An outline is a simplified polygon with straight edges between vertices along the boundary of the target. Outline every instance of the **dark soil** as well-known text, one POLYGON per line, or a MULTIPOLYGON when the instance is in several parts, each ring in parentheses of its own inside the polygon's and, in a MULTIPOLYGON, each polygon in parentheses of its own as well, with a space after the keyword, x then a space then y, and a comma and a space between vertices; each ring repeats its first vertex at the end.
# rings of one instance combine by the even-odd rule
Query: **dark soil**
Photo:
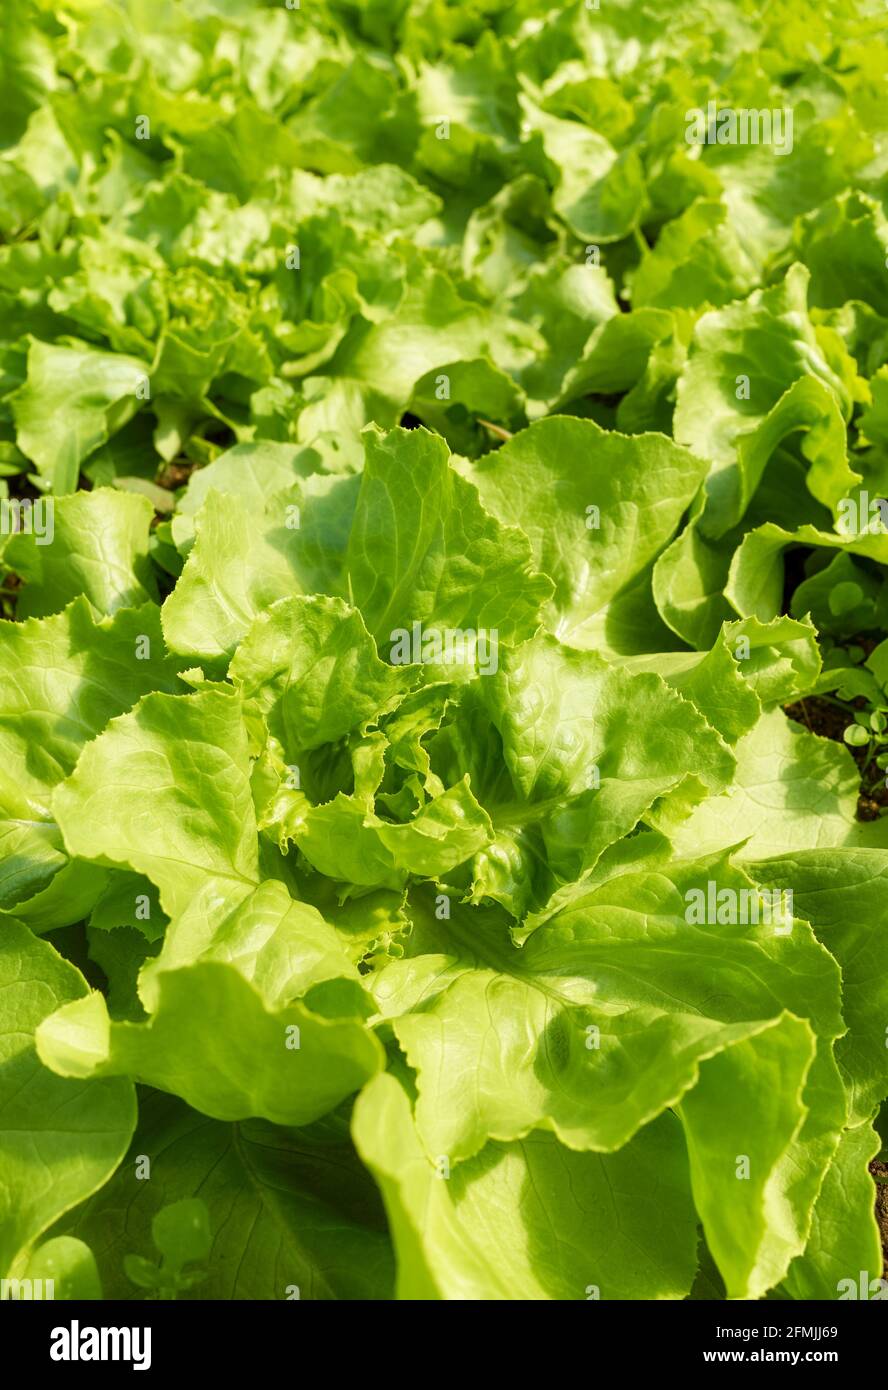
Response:
POLYGON ((159 473, 157 480, 158 485, 166 489, 173 491, 187 483, 196 466, 194 462, 184 457, 169 464, 159 473))
MULTIPOLYGON (((861 773, 861 785, 857 807, 857 820, 872 821, 879 819, 883 810, 888 810, 888 789, 884 774, 872 762, 867 766, 868 749, 851 747, 844 744, 844 730, 851 721, 848 711, 819 696, 812 696, 783 707, 788 717, 806 726, 812 732, 847 746, 861 773)), ((852 710, 867 709, 866 700, 859 698, 849 704, 852 710)))
POLYGON ((881 1235, 883 1258, 883 1277, 888 1278, 888 1164, 877 1160, 869 1165, 871 1173, 876 1180, 876 1198, 875 1209, 881 1235))
MULTIPOLYGON (((847 712, 841 709, 819 696, 812 696, 783 707, 785 712, 792 719, 805 725, 811 732, 842 743, 844 731, 850 721, 847 712)), ((865 707, 865 702, 858 699, 854 707, 865 707)), ((857 750, 851 749, 852 754, 857 750)))

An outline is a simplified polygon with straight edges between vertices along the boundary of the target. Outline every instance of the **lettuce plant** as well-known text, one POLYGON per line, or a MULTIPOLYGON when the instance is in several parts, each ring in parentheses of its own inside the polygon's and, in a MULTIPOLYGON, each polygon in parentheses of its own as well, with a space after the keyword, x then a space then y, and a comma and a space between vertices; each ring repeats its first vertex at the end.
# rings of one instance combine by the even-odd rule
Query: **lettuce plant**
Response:
POLYGON ((0 602, 0 1276, 57 1279, 60 1296, 246 1299, 835 1299, 886 1297, 871 1166, 881 1153, 888 1079, 886 724, 888 676, 888 151, 886 15, 874 2, 547 5, 540 0, 313 0, 309 3, 30 0, 0 14, 0 602))

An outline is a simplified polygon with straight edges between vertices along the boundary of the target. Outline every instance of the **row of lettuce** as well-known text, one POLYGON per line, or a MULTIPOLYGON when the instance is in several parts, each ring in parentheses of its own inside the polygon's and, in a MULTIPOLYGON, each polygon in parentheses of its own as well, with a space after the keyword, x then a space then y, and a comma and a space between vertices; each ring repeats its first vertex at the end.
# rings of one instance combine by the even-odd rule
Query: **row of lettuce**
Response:
POLYGON ((5 1035, 0 1080, 0 1275, 48 1269, 46 1236, 83 1241, 108 1297, 134 1296, 133 1257, 152 1252, 159 1212, 199 1196, 213 1241, 199 1295, 224 1298, 868 1298, 885 1294, 871 1178, 888 1078, 883 822, 858 822, 859 770, 846 747, 786 718, 782 707, 814 695, 888 709, 882 499, 888 487, 888 308, 883 19, 866 6, 610 5, 252 4, 35 3, 0 15, 6 101, 0 100, 0 456, 4 623, 0 623, 0 983, 5 1035), (687 114, 710 104, 793 112, 793 146, 687 143, 687 114))

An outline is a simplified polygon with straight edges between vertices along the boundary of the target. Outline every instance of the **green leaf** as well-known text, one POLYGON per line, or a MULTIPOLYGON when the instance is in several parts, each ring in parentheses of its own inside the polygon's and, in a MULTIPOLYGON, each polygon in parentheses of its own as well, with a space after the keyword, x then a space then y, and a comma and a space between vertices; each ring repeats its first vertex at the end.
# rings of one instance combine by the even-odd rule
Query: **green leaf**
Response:
POLYGON ((888 256, 888 225, 881 205, 864 192, 848 190, 827 202, 801 219, 796 235, 799 257, 811 271, 810 297, 812 304, 824 307, 842 306, 849 299, 864 300, 880 313, 888 313, 888 296, 884 281, 884 273, 888 256))
MULTIPOLYGON (((532 362, 535 354, 544 349, 544 341, 535 328, 461 294, 450 278, 439 270, 424 266, 404 292, 396 309, 376 323, 359 318, 330 361, 331 375, 344 377, 358 385, 369 408, 368 418, 384 428, 394 425, 408 405, 418 383, 429 374, 444 371, 448 363, 488 356, 503 370, 513 376, 532 362)), ((446 142, 436 142, 438 153, 446 142)))
POLYGON ((0 935, 0 993, 5 1033, 0 1053, 0 1267, 7 1274, 19 1253, 25 1251, 58 1217, 98 1189, 110 1177, 123 1156, 135 1126, 136 1114, 133 1086, 126 1078, 87 1080, 62 1079, 44 1066, 35 1051, 34 1035, 40 1024, 53 1010, 86 996, 86 985, 76 969, 20 925, 7 920, 0 935))
POLYGON ((645 210, 645 183, 641 158, 637 150, 631 147, 619 154, 602 135, 579 122, 558 119, 543 112, 527 97, 521 97, 521 104, 528 133, 538 133, 545 159, 556 170, 556 187, 552 204, 575 235, 590 242, 610 242, 620 240, 639 225, 645 210))
POLYGON ((754 292, 747 301, 705 314, 697 323, 686 366, 679 381, 675 418, 675 439, 712 463, 706 483, 707 504, 699 525, 705 534, 717 539, 742 518, 773 452, 787 435, 799 429, 808 430, 801 447, 810 464, 806 483, 817 500, 832 506, 861 478, 847 464, 844 419, 850 409, 846 388, 822 350, 805 309, 808 276, 803 266, 793 266, 780 286, 754 292))
POLYGON ((42 1243, 31 1255, 24 1277, 33 1280, 43 1280, 45 1289, 47 1280, 52 1281, 53 1299, 100 1300, 103 1296, 101 1283, 94 1255, 86 1243, 69 1236, 59 1236, 42 1243))
POLYGON ((163 633, 171 649, 221 672, 254 619, 277 599, 304 591, 297 575, 301 494, 293 489, 268 500, 255 528, 246 527, 238 498, 210 491, 196 520, 196 538, 176 587, 162 606, 163 633))
POLYGON ((329 877, 369 887, 402 888, 408 873, 424 878, 441 878, 480 851, 493 838, 490 818, 472 794, 468 777, 427 802, 410 821, 393 824, 367 812, 356 799, 340 796, 325 805, 308 809, 292 823, 291 835, 304 856, 315 869, 329 877))
POLYGON ((299 1130, 277 1128, 256 1119, 233 1124, 208 1120, 169 1095, 146 1091, 140 1104, 139 1125, 129 1155, 108 1184, 64 1222, 65 1228, 94 1246, 107 1298, 132 1299, 134 1292, 123 1272, 123 1259, 135 1249, 153 1252, 152 1224, 162 1208, 199 1195, 208 1212, 212 1245, 206 1261, 207 1281, 177 1294, 180 1299, 244 1300, 263 1299, 383 1299, 391 1296, 394 1268, 385 1217, 373 1180, 358 1161, 350 1144, 346 1124, 336 1115, 299 1130), (139 1180, 139 1156, 151 1158, 151 1181, 139 1180), (129 1213, 125 1228, 114 1215, 124 1205, 129 1213))
POLYGON ((53 903, 42 896, 67 864, 67 853, 52 810, 53 788, 72 771, 84 746, 147 691, 182 689, 173 664, 165 654, 155 606, 120 611, 111 618, 99 622, 85 598, 77 598, 63 613, 47 618, 0 624, 0 646, 6 678, 0 681, 0 706, 2 713, 0 792, 0 838, 4 851, 0 875, 0 907, 21 914, 32 899, 35 930, 76 920, 87 912, 106 885, 103 874, 86 883, 81 870, 69 865, 72 873, 53 903))
POLYGON ((109 728, 85 750, 73 775, 57 789, 52 804, 69 852, 112 867, 128 868, 145 875, 160 888, 161 905, 171 917, 185 910, 197 892, 212 890, 232 906, 247 896, 259 881, 255 815, 249 785, 249 754, 237 696, 210 689, 189 696, 150 694, 131 713, 113 721, 109 728), (137 778, 138 798, 130 793, 137 778), (192 774, 200 768, 197 786, 192 774))
MULTIPOLYGON (((555 888, 587 874, 606 847, 631 831, 658 800, 676 793, 689 805, 730 782, 734 765, 730 751, 696 708, 668 689, 657 674, 631 674, 608 664, 594 653, 577 651, 546 636, 540 636, 505 654, 499 672, 483 683, 480 701, 493 727, 492 770, 475 765, 481 725, 458 719, 449 740, 454 744, 455 763, 445 768, 448 776, 468 766, 482 803, 489 808, 498 839, 475 864, 474 900, 490 895, 521 917, 529 906, 541 907, 555 888), (636 739, 657 752, 639 763, 636 739), (503 761, 510 777, 504 783, 501 774, 503 761)), ((469 716, 474 706, 467 695, 463 704, 469 716)))
POLYGON ((423 424, 441 434, 452 451, 472 457, 485 452, 501 435, 516 431, 526 424, 524 394, 513 380, 487 360, 482 358, 471 361, 447 363, 422 377, 415 385, 409 409, 423 424))
POLYGON ((101 488, 89 493, 76 493, 53 504, 53 534, 48 538, 22 532, 12 538, 4 553, 5 564, 26 582, 17 604, 17 618, 42 617, 61 611, 78 595, 84 594, 100 614, 111 614, 122 608, 136 608, 150 600, 157 601, 157 585, 148 557, 148 541, 152 510, 148 501, 134 494, 101 488))
POLYGON ((368 629, 386 654, 400 631, 409 632, 416 621, 430 628, 494 632, 500 642, 513 642, 531 634, 537 625, 540 605, 548 598, 552 588, 546 576, 533 573, 530 545, 519 528, 500 525, 482 506, 473 488, 451 467, 444 442, 423 430, 396 430, 384 435, 374 430, 365 435, 366 461, 346 558, 349 599, 361 610, 368 629))
POLYGON ((776 709, 765 713, 753 729, 735 744, 737 766, 733 785, 727 793, 703 801, 672 834, 678 853, 698 853, 743 844, 743 855, 752 857, 845 844, 854 826, 860 775, 846 748, 808 731, 776 709))
POLYGON ((578 646, 594 646, 599 633, 608 634, 608 604, 636 578, 668 542, 705 475, 706 464, 658 434, 627 437, 601 429, 591 421, 556 417, 535 423, 497 451, 461 468, 479 489, 482 501, 504 524, 524 527, 531 542, 534 563, 555 581, 555 593, 545 611, 547 626, 563 640, 578 646))
POLYGON ((829 533, 804 524, 791 532, 774 523, 767 523, 748 533, 733 555, 725 594, 731 604, 742 616, 755 615, 765 621, 776 616, 781 609, 784 574, 784 554, 791 547, 803 545, 842 552, 888 562, 888 537, 875 532, 853 538, 829 533))
POLYGON ((381 0, 104 6, 34 1, 0 16, 0 800, 0 1110, 0 1275, 56 1278, 60 1293, 119 1299, 865 1299, 881 1289, 869 1161, 888 1109, 883 895, 888 747, 888 213, 885 208, 888 62, 875 6, 615 5, 381 0), (137 1083, 142 1123, 125 1158, 137 1083), (4 1099, 4 1047, 17 1066, 4 1099))
POLYGON ((814 1040, 805 1021, 786 1016, 766 1033, 738 1044, 727 1056, 717 1057, 702 1070, 700 1082, 683 1100, 679 1112, 686 1134, 695 1205, 703 1223, 708 1245, 725 1280, 728 1298, 758 1298, 783 1276, 792 1260, 805 1246, 811 1201, 816 1195, 821 1175, 806 1169, 804 1190, 799 1191, 797 1146, 806 1113, 803 1101, 804 1084, 814 1055, 814 1040), (755 1126, 748 1119, 753 1103, 757 1111, 755 1126))
POLYGON ((837 1044, 836 1057, 846 1085, 851 1123, 859 1124, 867 1120, 888 1092, 888 1052, 886 1041, 885 939, 879 924, 885 878, 888 873, 888 855, 884 850, 846 847, 839 855, 815 848, 757 862, 750 868, 757 881, 769 885, 777 879, 792 884, 796 911, 810 922, 819 938, 842 968, 844 1012, 849 1031, 837 1044))
POLYGON ((874 1185, 867 1166, 879 1151, 882 1143, 870 1123, 863 1123, 844 1131, 814 1206, 811 1231, 804 1254, 793 1260, 783 1286, 793 1299, 801 1300, 834 1300, 846 1293, 848 1279, 859 1293, 862 1270, 869 1290, 871 1280, 879 1280, 883 1262, 881 1242, 874 1212, 874 1185))
POLYGON ((244 509, 261 511, 276 495, 287 491, 297 483, 300 475, 299 460, 303 452, 294 446, 266 441, 236 445, 220 454, 213 462, 191 474, 184 493, 177 503, 172 528, 173 537, 181 550, 187 551, 194 536, 194 518, 200 511, 210 491, 235 496, 244 509))
POLYGON ((313 986, 327 981, 345 979, 357 981, 358 974, 337 932, 310 903, 293 900, 282 882, 268 879, 229 913, 208 893, 202 893, 168 927, 159 956, 142 973, 139 982, 140 997, 151 1011, 159 999, 160 973, 204 960, 232 965, 258 990, 267 1004, 278 1005, 303 994, 313 986))
POLYGON ((364 1089, 355 1107, 353 1129, 357 1150, 375 1175, 383 1193, 398 1259, 397 1298, 405 1300, 548 1300, 637 1299, 651 1293, 660 1298, 683 1298, 694 1280, 696 1236, 684 1154, 674 1117, 664 1115, 616 1155, 572 1153, 547 1134, 535 1134, 519 1144, 490 1144, 477 1157, 446 1171, 443 1154, 435 1162, 424 1152, 416 1136, 408 1095, 392 1074, 384 1074, 364 1089))
POLYGON ((30 114, 45 103, 56 82, 51 43, 27 11, 11 10, 4 13, 2 27, 2 81, 3 100, 0 109, 0 134, 4 147, 15 144, 24 132, 30 114))
POLYGON ((124 1258, 123 1265, 124 1271, 130 1282, 140 1288, 156 1290, 162 1286, 162 1274, 156 1265, 142 1257, 127 1254, 124 1258))
MULTIPOLYGON (((784 927, 761 906, 755 909, 756 920, 697 924, 688 905, 726 888, 733 902, 749 882, 723 860, 675 865, 662 851, 649 865, 632 866, 598 884, 572 885, 518 952, 510 942, 506 920, 498 911, 452 907, 441 922, 427 900, 412 900, 415 929, 407 957, 387 964, 373 983, 374 992, 417 1074, 416 1129, 429 1154, 447 1153, 453 1160, 472 1156, 488 1139, 513 1140, 536 1128, 553 1130, 570 1148, 613 1151, 696 1084, 702 1063, 775 1026, 782 1008, 811 1019, 829 1043, 841 1030, 837 968, 803 925, 784 927)), ((811 1062, 811 1046, 806 1040, 803 1079, 811 1062)))
POLYGON ((410 674, 382 663, 359 613, 339 600, 313 597, 283 599, 258 617, 240 645, 230 668, 231 679, 241 688, 247 708, 258 710, 267 721, 269 730, 293 755, 338 740, 363 725, 403 695, 411 682, 410 674))
POLYGON ((727 206, 719 200, 700 198, 678 217, 666 224, 653 250, 643 258, 632 277, 632 304, 638 306, 697 308, 705 306, 718 307, 746 296, 757 284, 756 270, 731 227, 727 206))
POLYGON ((882 583, 843 552, 839 552, 822 568, 798 585, 792 599, 791 607, 795 617, 809 612, 821 630, 838 638, 854 636, 864 631, 878 626, 877 606, 882 583))
POLYGON ((152 1221, 152 1234, 155 1245, 167 1263, 176 1269, 187 1263, 207 1260, 212 1246, 212 1238, 206 1205, 199 1199, 193 1198, 180 1200, 161 1209, 152 1221))
POLYGON ((19 448, 34 464, 48 490, 60 495, 75 491, 81 464, 116 432, 142 407, 150 369, 148 362, 119 354, 104 352, 85 346, 59 346, 32 339, 29 348, 26 382, 11 398, 19 448))
POLYGON ((722 541, 711 541, 702 535, 698 525, 699 517, 695 517, 657 559, 652 572, 652 591, 658 613, 669 628, 687 643, 699 649, 710 647, 716 642, 723 624, 733 619, 736 612, 723 592, 727 583, 731 560, 731 551, 722 541))
POLYGON ((867 745, 870 740, 870 736, 866 729, 855 724, 847 727, 844 732, 844 742, 851 746, 858 747, 867 745))
POLYGON ((285 1125, 307 1124, 327 1113, 380 1069, 384 1054, 380 1045, 355 1014, 354 996, 343 1001, 351 1012, 329 1018, 300 1001, 269 1009, 258 990, 233 966, 209 961, 158 974, 155 1008, 146 1023, 110 1021, 103 997, 95 992, 45 1018, 37 1031, 40 1059, 60 1075, 82 1078, 132 1076, 144 1083, 177 1094, 196 1109, 216 1119, 242 1120, 255 1115, 285 1125))
POLYGON ((651 670, 661 675, 666 683, 694 705, 730 745, 755 727, 763 708, 790 702, 814 690, 819 676, 821 659, 813 624, 783 617, 764 624, 753 618, 724 624, 709 653, 667 653, 629 658, 623 664, 633 672, 651 670))

